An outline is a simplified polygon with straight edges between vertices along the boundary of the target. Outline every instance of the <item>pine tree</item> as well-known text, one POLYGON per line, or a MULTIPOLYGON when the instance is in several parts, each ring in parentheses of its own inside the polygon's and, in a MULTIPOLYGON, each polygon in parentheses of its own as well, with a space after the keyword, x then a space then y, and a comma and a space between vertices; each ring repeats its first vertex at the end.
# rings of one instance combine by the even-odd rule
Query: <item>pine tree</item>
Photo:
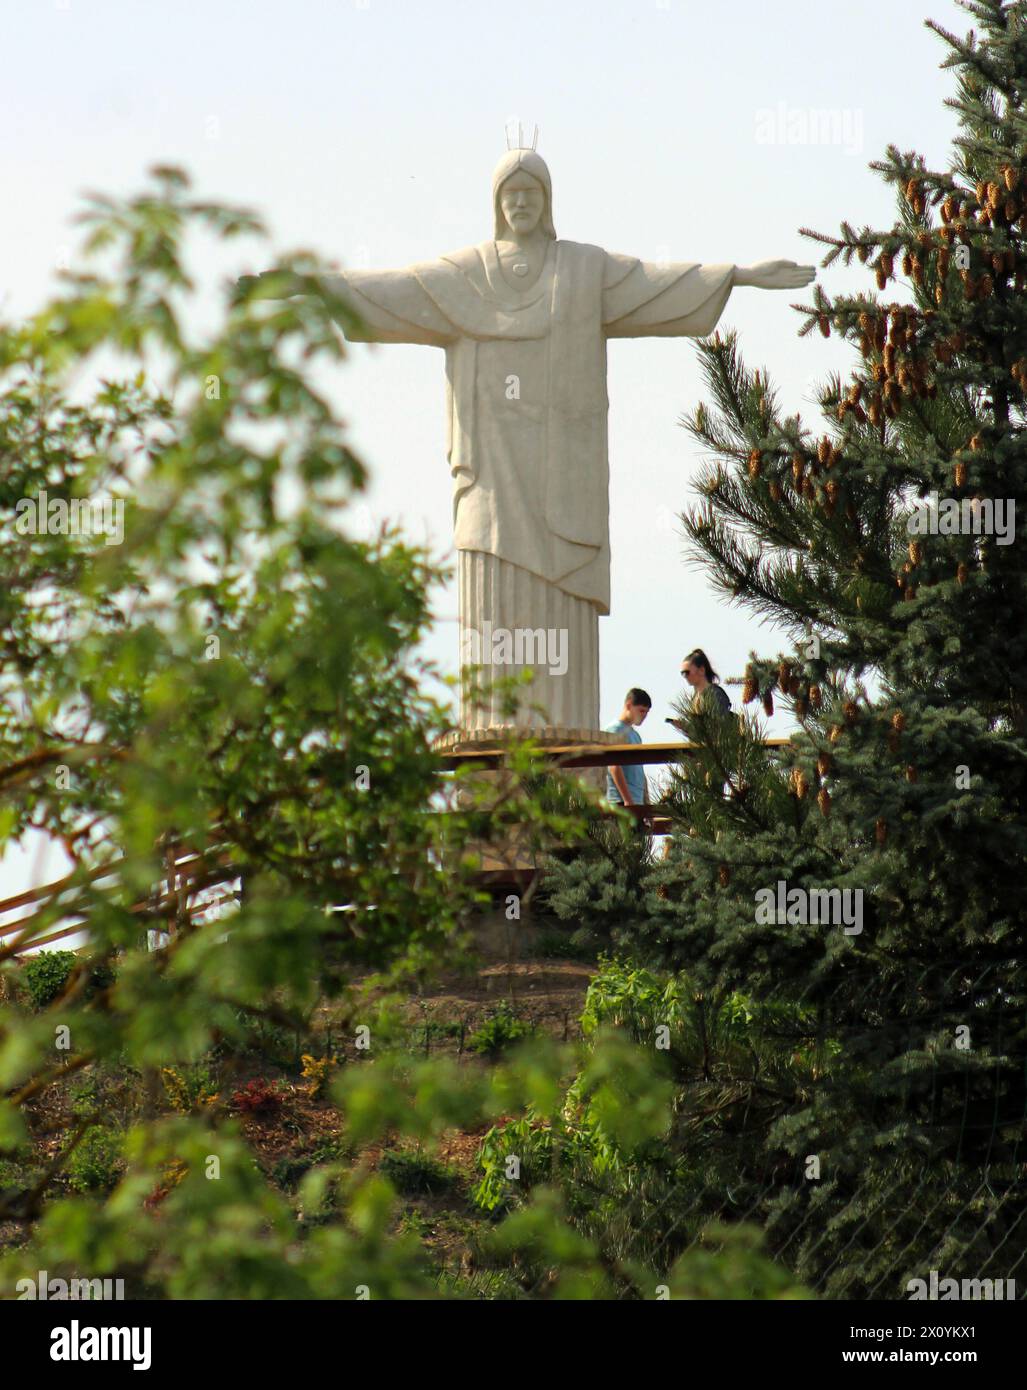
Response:
MULTIPOLYGON (((980 29, 963 40, 930 23, 948 46, 960 129, 947 171, 892 146, 874 168, 897 190, 898 214, 891 227, 808 234, 829 247, 823 264, 862 262, 876 281, 866 293, 832 297, 818 284, 801 333, 837 334, 855 349, 850 378, 832 377, 820 392, 821 425, 783 414, 767 374, 745 368, 734 335, 716 336, 699 348, 713 400, 685 420, 712 458, 699 481, 705 498, 683 518, 695 560, 729 600, 779 625, 791 648, 750 659, 740 720, 683 708, 683 728, 700 750, 675 772, 673 845, 651 880, 644 921, 633 925, 637 948, 717 997, 744 990, 774 1044, 817 1059, 812 1073, 776 1090, 760 1164, 741 1156, 734 1197, 768 1223, 774 1249, 822 1292, 902 1298, 906 1280, 934 1267, 951 1276, 1005 1277, 1022 1247, 1025 1089, 1025 913, 1022 884, 1027 852, 1027 643, 1022 513, 1027 501, 1027 113, 1027 3, 965 3, 980 29), (861 893, 862 919, 819 925, 801 922, 798 902, 778 921, 777 883, 792 889, 861 893), (795 714, 798 730, 785 750, 766 749, 759 707, 771 714, 776 698, 795 714), (987 525, 1015 514, 1011 534, 987 525), (775 907, 758 910, 768 888, 775 907)), ((755 1055, 748 1075, 734 1071, 739 1136, 755 1101, 766 1101, 755 1055)), ((722 1213, 724 1197, 711 1187, 697 1196, 699 1207, 722 1213)))

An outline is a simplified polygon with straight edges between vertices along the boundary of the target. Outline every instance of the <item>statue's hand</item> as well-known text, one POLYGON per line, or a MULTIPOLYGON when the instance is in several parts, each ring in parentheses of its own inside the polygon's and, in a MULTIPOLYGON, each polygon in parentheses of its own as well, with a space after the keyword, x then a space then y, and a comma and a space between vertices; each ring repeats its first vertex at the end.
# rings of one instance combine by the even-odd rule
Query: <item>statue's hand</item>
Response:
POLYGON ((765 289, 796 289, 804 287, 815 279, 816 267, 799 265, 791 260, 768 260, 756 264, 741 271, 737 276, 737 283, 765 289))

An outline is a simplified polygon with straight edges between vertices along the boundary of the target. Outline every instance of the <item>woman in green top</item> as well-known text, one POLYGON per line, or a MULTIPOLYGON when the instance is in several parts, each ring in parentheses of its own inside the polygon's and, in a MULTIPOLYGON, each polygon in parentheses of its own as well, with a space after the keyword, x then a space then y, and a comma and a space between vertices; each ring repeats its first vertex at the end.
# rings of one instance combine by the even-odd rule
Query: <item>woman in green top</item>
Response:
POLYGON ((684 658, 681 668, 681 674, 693 689, 693 706, 701 697, 708 707, 725 714, 731 712, 731 702, 726 692, 719 683, 719 678, 702 649, 697 648, 684 658))

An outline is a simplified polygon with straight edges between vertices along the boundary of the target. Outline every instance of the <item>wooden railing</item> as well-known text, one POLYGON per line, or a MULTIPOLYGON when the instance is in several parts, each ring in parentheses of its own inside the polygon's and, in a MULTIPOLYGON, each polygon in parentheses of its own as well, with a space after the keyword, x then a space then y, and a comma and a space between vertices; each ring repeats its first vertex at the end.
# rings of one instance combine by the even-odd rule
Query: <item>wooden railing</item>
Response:
MULTIPOLYGON (((696 745, 678 740, 666 742, 548 746, 540 748, 541 757, 563 769, 596 768, 614 766, 665 765, 695 753, 696 745)), ((498 769, 509 755, 506 749, 463 750, 446 753, 440 760, 444 770, 455 771, 479 766, 485 769, 498 769)), ((616 808, 644 822, 650 834, 664 834, 669 832, 670 824, 664 803, 656 803, 616 808)), ((786 738, 771 738, 764 741, 766 747, 785 747, 791 741, 786 738)), ((610 814, 616 813, 611 805, 610 814)))

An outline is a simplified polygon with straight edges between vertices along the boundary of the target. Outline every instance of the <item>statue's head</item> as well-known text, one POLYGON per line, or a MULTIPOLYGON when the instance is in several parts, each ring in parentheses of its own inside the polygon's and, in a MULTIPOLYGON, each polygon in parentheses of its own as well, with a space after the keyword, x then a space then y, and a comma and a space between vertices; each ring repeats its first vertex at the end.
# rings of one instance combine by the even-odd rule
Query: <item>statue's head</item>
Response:
POLYGON ((556 239, 552 215, 552 188, 550 174, 544 160, 532 150, 517 149, 508 152, 500 161, 493 174, 494 235, 498 240, 507 237, 512 229, 523 236, 540 225, 546 236, 556 239))

